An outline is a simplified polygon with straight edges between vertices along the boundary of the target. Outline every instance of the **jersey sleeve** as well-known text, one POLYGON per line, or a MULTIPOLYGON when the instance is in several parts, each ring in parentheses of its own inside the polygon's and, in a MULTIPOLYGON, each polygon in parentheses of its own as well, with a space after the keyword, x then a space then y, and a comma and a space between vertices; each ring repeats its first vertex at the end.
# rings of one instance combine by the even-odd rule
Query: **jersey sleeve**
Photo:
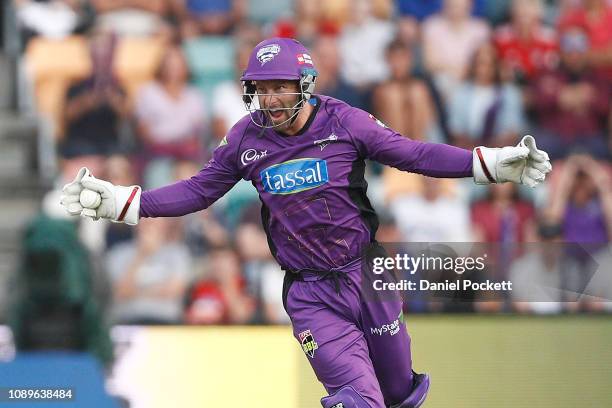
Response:
POLYGON ((446 178, 472 177, 472 151, 444 144, 429 143, 412 140, 396 132, 368 113, 356 108, 354 108, 344 116, 343 125, 348 130, 361 157, 367 158, 398 169, 433 177, 446 178))
POLYGON ((144 191, 141 196, 140 217, 170 217, 179 216, 206 209, 227 192, 241 179, 236 160, 238 146, 242 134, 233 128, 215 150, 211 159, 198 173, 188 179, 179 181, 173 184, 152 190, 144 191))

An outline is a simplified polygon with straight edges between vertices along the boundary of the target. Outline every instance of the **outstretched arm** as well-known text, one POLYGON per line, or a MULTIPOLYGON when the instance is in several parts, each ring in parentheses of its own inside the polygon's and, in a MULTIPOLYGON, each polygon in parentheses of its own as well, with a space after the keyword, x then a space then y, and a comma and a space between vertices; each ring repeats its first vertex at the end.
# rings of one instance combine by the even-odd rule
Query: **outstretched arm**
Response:
POLYGON ((216 149, 211 160, 194 177, 160 188, 142 192, 140 186, 116 186, 106 181, 97 179, 83 168, 75 180, 63 188, 62 204, 73 216, 78 214, 95 219, 106 218, 116 222, 124 222, 131 225, 137 224, 140 217, 169 217, 180 216, 207 208, 228 191, 242 178, 236 168, 234 144, 229 134, 226 140, 216 149))
POLYGON ((434 177, 456 178, 473 176, 477 184, 499 183, 508 181, 525 184, 532 187, 544 180, 545 176, 551 169, 548 155, 536 147, 534 138, 526 135, 519 145, 500 148, 477 147, 472 151, 443 144, 427 143, 409 139, 388 128, 384 124, 365 112, 355 109, 344 121, 360 154, 364 157, 407 171, 434 177))
POLYGON ((171 217, 180 216, 207 208, 228 191, 239 181, 240 176, 222 163, 221 158, 217 157, 208 162, 202 170, 189 179, 183 180, 168 186, 143 192, 140 204, 140 217, 171 217))
POLYGON ((443 144, 428 143, 409 139, 389 128, 383 123, 366 112, 354 109, 343 121, 353 140, 361 156, 365 157, 402 170, 434 177, 457 178, 472 176, 472 153, 467 150, 443 144))

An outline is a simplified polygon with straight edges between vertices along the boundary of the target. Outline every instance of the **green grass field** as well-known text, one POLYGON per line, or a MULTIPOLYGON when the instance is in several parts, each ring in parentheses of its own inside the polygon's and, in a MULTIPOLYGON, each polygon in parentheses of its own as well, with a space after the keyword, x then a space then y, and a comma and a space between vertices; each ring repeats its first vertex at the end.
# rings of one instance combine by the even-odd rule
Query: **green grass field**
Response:
MULTIPOLYGON (((446 316, 405 316, 412 339, 414 365, 417 372, 427 371, 431 374, 432 384, 425 408, 537 408, 605 408, 612 407, 612 316, 561 316, 549 317, 444 315, 446 316)), ((325 393, 314 377, 306 359, 302 357, 300 366, 299 407, 318 407, 318 399, 325 393)))

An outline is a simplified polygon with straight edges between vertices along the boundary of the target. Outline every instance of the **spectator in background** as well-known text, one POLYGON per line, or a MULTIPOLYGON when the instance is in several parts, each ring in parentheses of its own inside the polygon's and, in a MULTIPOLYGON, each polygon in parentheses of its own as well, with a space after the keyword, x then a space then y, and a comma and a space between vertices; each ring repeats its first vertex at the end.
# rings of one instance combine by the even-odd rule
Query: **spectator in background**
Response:
POLYGON ((13 333, 15 344, 19 352, 40 351, 88 352, 92 354, 106 365, 112 362, 113 356, 112 343, 102 315, 96 286, 95 271, 91 264, 89 254, 77 235, 77 224, 58 211, 56 199, 52 202, 48 199, 60 192, 50 192, 43 202, 43 211, 27 225, 20 243, 21 255, 15 282, 10 288, 12 303, 7 317, 13 333))
POLYGON ((579 290, 580 269, 576 262, 565 254, 562 244, 562 232, 558 225, 550 224, 541 224, 538 228, 539 243, 532 244, 527 248, 527 252, 512 263, 508 277, 513 286, 511 293, 513 309, 521 313, 552 314, 561 312, 565 310, 575 311, 578 307, 577 300, 579 290))
POLYGON ((545 70, 549 70, 555 67, 558 62, 558 41, 556 33, 552 28, 547 27, 542 24, 543 8, 542 0, 512 0, 512 19, 510 23, 501 26, 495 30, 494 42, 502 63, 502 67, 510 73, 513 79, 523 83, 545 70))
MULTIPOLYGON (((397 0, 398 7, 398 11, 401 16, 412 16, 416 21, 422 22, 429 17, 441 11, 443 7, 444 0, 397 0)), ((473 0, 472 5, 471 14, 478 17, 485 17, 486 11, 486 0, 473 0)))
POLYGON ((338 41, 338 47, 341 59, 341 65, 340 74, 345 82, 360 92, 369 93, 374 83, 384 80, 388 75, 388 69, 386 65, 384 56, 387 45, 394 39, 395 27, 391 21, 373 17, 371 1, 365 0, 356 0, 352 12, 350 20, 343 28, 338 41))
POLYGON ((320 14, 321 22, 321 29, 322 35, 338 35, 341 31, 343 27, 348 21, 350 17, 352 5, 352 0, 337 0, 332 2, 328 1, 322 1, 318 4, 321 10, 320 14))
POLYGON ((453 93, 448 111, 451 136, 454 145, 468 149, 472 149, 479 145, 487 145, 502 146, 516 144, 519 135, 525 127, 523 112, 522 98, 518 88, 511 84, 501 82, 499 65, 496 52, 492 45, 486 43, 476 51, 469 68, 466 81, 461 84, 453 93))
POLYGON ((583 291, 584 295, 580 298, 585 304, 586 310, 593 312, 612 312, 612 248, 609 244, 595 255, 595 262, 599 267, 586 286, 583 291))
POLYGON ((379 217, 379 228, 377 229, 376 236, 377 241, 382 242, 389 242, 393 243, 402 242, 403 239, 402 234, 398 227, 398 224, 390 211, 386 208, 384 208, 379 217))
POLYGON ((24 40, 24 45, 32 36, 40 35, 48 38, 59 39, 64 37, 70 34, 76 30, 80 23, 84 22, 85 18, 85 6, 78 0, 49 0, 45 1, 35 0, 15 0, 16 15, 24 40))
MULTIPOLYGON (((230 232, 228 229, 228 223, 222 211, 218 211, 218 206, 214 206, 211 210, 192 213, 181 217, 179 221, 181 223, 185 238, 185 242, 189 248, 191 254, 195 261, 205 261, 208 254, 212 249, 226 247, 230 245, 230 232)), ((189 178, 201 168, 201 164, 194 162, 182 161, 175 164, 175 180, 181 180, 189 178)))
POLYGON ((137 236, 135 241, 117 245, 107 253, 107 270, 110 276, 114 301, 111 313, 113 322, 117 324, 177 324, 183 321, 183 301, 186 289, 191 279, 191 259, 188 249, 181 241, 169 241, 173 219, 142 219, 137 228, 137 236))
POLYGON ((101 30, 113 32, 121 36, 147 36, 156 35, 171 36, 170 27, 163 19, 168 13, 168 3, 164 0, 91 0, 91 4, 96 14, 96 27, 101 30))
POLYGON ((538 128, 538 145, 547 151, 552 159, 564 157, 574 150, 581 150, 600 158, 609 158, 609 151, 605 134, 606 124, 610 110, 610 83, 591 69, 588 63, 589 43, 584 31, 577 27, 573 27, 566 30, 561 36, 560 46, 561 50, 561 64, 557 69, 544 73, 536 79, 529 92, 538 128))
POLYGON ((421 177, 417 178, 413 178, 412 183, 420 184, 414 192, 396 195, 389 204, 389 208, 402 234, 403 240, 410 242, 470 242, 472 237, 469 206, 465 196, 459 193, 457 183, 453 180, 446 180, 421 177))
POLYGON ((431 16, 423 23, 422 28, 423 47, 425 67, 433 77, 437 86, 447 96, 455 85, 467 75, 470 59, 478 48, 489 39, 490 29, 486 22, 470 16, 470 10, 473 3, 469 0, 445 0, 441 13, 431 16))
POLYGON ((327 21, 321 19, 321 9, 319 2, 310 0, 295 0, 294 5, 293 18, 281 19, 276 22, 274 27, 272 36, 279 37, 294 38, 309 47, 314 43, 318 35, 325 33, 336 34, 338 29, 334 26, 326 26, 327 21))
POLYGON ((202 158, 202 137, 205 125, 205 110, 203 98, 197 89, 188 84, 189 70, 180 46, 171 46, 167 51, 161 62, 154 81, 142 87, 135 100, 135 115, 138 126, 138 134, 143 144, 145 157, 150 161, 145 170, 145 185, 152 186, 165 184, 173 180, 172 167, 175 160, 197 160, 202 158))
MULTIPOLYGON (((488 246, 486 263, 489 276, 495 279, 505 279, 514 259, 521 255, 523 249, 519 243, 535 241, 535 211, 532 203, 521 198, 516 187, 505 184, 495 184, 489 186, 489 195, 484 199, 476 201, 472 206, 471 217, 476 242, 488 243, 493 244, 488 246)), ((495 306, 496 302, 493 302, 491 306, 495 306)))
MULTIPOLYGON (((212 110, 212 128, 214 140, 208 148, 214 149, 219 143, 235 123, 248 113, 243 102, 242 97, 243 90, 238 77, 235 80, 223 82, 216 86, 213 91, 212 110)), ((235 73, 239 77, 246 68, 252 47, 251 43, 240 43, 237 47, 235 58, 235 73)))
POLYGON ((585 155, 572 155, 566 160, 561 169, 556 170, 559 175, 551 180, 553 184, 551 199, 547 214, 548 220, 552 223, 559 223, 562 227, 564 241, 569 242, 602 244, 609 242, 612 229, 612 181, 608 167, 585 155))
POLYGON ((345 101, 351 105, 359 107, 363 109, 368 109, 370 102, 369 94, 367 90, 363 92, 349 85, 340 74, 341 66, 340 55, 337 38, 329 35, 323 35, 318 37, 312 49, 312 57, 316 64, 319 75, 317 79, 317 92, 323 94, 345 101))
POLYGON ((288 317, 284 309, 281 296, 283 284, 284 273, 274 259, 267 244, 267 238, 259 218, 262 206, 258 203, 245 208, 244 212, 235 234, 237 249, 243 261, 243 266, 249 292, 261 302, 258 306, 259 320, 277 324, 288 322, 288 317))
POLYGON ((275 261, 271 260, 260 266, 261 281, 262 285, 261 292, 264 322, 268 324, 290 324, 290 319, 283 305, 282 296, 278 295, 283 293, 284 279, 283 281, 284 273, 275 261))
POLYGON ((500 243, 533 242, 535 212, 532 204, 520 198, 517 188, 509 184, 494 184, 489 187, 489 193, 488 197, 475 203, 472 207, 471 214, 472 223, 475 230, 476 242, 500 243))
POLYGON ((244 324, 250 322, 253 316, 255 303, 244 291, 245 283, 241 273, 241 264, 237 253, 232 249, 226 247, 215 249, 210 253, 208 267, 204 277, 194 284, 188 293, 185 321, 190 324, 244 324))
POLYGON ((559 17, 559 26, 562 31, 573 26, 578 26, 584 29, 588 38, 589 48, 587 59, 590 66, 594 69, 603 73, 608 80, 612 80, 612 5, 609 1, 603 0, 582 0, 580 4, 574 7, 569 8, 559 17))
POLYGON ((228 34, 235 24, 243 18, 245 12, 242 1, 222 0, 169 0, 169 1, 180 21, 182 38, 191 38, 203 35, 223 35, 228 34))
POLYGON ((374 88, 373 97, 373 109, 378 118, 396 131, 413 139, 435 142, 441 142, 444 137, 440 128, 437 113, 430 90, 424 82, 411 74, 413 69, 413 60, 411 48, 403 42, 396 39, 387 47, 386 58, 390 73, 390 78, 374 88))
POLYGON ((119 126, 123 118, 128 115, 129 111, 125 93, 115 76, 112 69, 116 40, 114 35, 102 32, 95 32, 90 39, 90 47, 92 63, 92 72, 89 77, 71 86, 67 91, 64 115, 65 131, 59 147, 62 157, 68 161, 75 159, 80 162, 87 160, 88 164, 99 169, 103 164, 104 158, 120 150, 119 126))
POLYGON ((565 250, 566 263, 571 262, 578 264, 579 272, 576 293, 586 293, 580 299, 585 309, 595 311, 610 306, 595 297, 607 298, 611 292, 610 268, 606 261, 612 228, 612 181, 609 164, 597 161, 586 155, 572 155, 562 165, 556 167, 556 172, 551 180, 552 192, 549 205, 545 214, 547 221, 561 228, 563 241, 569 243, 565 250), (577 242, 581 245, 570 245, 577 242))
MULTIPOLYGON (((429 17, 440 12, 443 7, 443 0, 397 0, 397 10, 399 14, 398 27, 402 41, 408 43, 412 43, 417 40, 419 29, 419 25, 429 17)), ((473 0, 472 15, 479 17, 484 17, 486 9, 486 4, 485 0, 473 0)))
POLYGON ((242 43, 256 44, 263 40, 263 35, 261 26, 248 19, 245 19, 241 21, 234 27, 232 35, 235 44, 244 44, 242 43))

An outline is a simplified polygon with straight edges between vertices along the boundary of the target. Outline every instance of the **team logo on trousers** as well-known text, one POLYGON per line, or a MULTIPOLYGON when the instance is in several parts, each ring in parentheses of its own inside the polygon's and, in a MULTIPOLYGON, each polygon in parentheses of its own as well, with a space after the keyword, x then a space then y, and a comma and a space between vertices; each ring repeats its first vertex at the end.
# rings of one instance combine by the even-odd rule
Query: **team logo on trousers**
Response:
POLYGON ((400 319, 399 317, 392 322, 388 324, 384 324, 379 327, 371 327, 371 334, 381 336, 384 334, 388 334, 391 336, 393 336, 399 332, 400 328, 400 319))
POLYGON ((315 340, 310 330, 306 330, 298 334, 298 337, 301 343, 302 348, 306 355, 307 355, 311 358, 314 358, 314 352, 318 349, 318 345, 315 340))

